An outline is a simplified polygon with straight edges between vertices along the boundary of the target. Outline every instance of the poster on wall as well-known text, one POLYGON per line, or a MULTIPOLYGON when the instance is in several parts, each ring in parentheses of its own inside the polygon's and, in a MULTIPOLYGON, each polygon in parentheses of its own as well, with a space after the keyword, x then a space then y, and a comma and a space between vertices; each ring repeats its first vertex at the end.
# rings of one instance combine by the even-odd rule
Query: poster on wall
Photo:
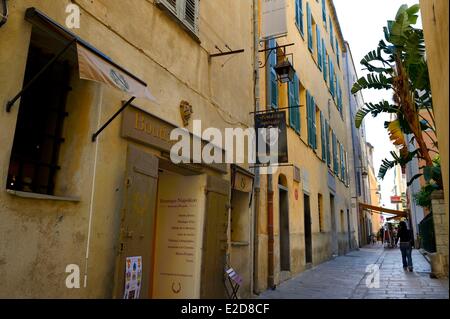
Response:
POLYGON ((286 10, 286 0, 262 0, 262 4, 261 8, 262 13, 261 17, 262 19, 261 34, 262 39, 266 39, 287 35, 286 10))
POLYGON ((183 176, 169 173, 163 171, 160 175, 158 189, 158 202, 156 222, 156 232, 155 265, 153 281, 153 298, 166 299, 194 299, 200 297, 201 255, 206 197, 205 193, 206 175, 192 176, 183 176))
POLYGON ((255 117, 256 141, 257 143, 256 164, 271 164, 288 163, 288 151, 286 123, 286 115, 284 111, 279 111, 277 112, 270 112, 258 114, 255 117))
POLYGON ((142 256, 137 256, 135 257, 126 257, 125 280, 125 286, 124 299, 139 299, 140 290, 142 282, 142 256))

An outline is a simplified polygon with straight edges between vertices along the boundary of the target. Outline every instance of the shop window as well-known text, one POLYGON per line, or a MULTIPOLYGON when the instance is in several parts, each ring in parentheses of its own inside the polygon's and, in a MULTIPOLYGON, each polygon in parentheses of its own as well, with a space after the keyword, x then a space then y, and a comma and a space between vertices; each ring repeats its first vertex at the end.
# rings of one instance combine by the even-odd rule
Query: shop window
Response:
POLYGON ((161 7, 165 9, 172 15, 178 19, 182 24, 185 27, 195 35, 198 36, 199 32, 198 19, 199 21, 199 0, 157 0, 156 3, 161 7))
MULTIPOLYGON (((67 61, 57 61, 41 76, 39 80, 33 83, 22 96, 19 109, 9 168, 6 188, 11 190, 53 195, 55 190, 55 179, 60 169, 58 162, 61 144, 65 141, 63 134, 63 125, 67 114, 66 109, 66 100, 69 89, 71 67, 67 61)), ((40 71, 55 55, 49 50, 45 50, 30 43, 25 73, 24 84, 28 83, 32 77, 40 71)))

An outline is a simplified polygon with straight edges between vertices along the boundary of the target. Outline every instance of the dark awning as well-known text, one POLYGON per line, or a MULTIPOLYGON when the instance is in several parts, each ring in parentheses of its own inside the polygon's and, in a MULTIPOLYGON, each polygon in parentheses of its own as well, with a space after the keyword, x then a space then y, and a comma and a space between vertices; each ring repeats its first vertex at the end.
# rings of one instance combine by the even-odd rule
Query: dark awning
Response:
POLYGON ((142 84, 142 85, 147 86, 147 84, 142 80, 124 68, 117 64, 109 57, 98 49, 69 30, 47 16, 36 8, 32 7, 26 10, 25 16, 25 20, 29 22, 35 26, 47 31, 51 31, 57 34, 66 39, 68 43, 74 40, 78 44, 84 47, 112 65, 126 74, 142 84))
POLYGON ((150 92, 146 83, 116 63, 110 58, 102 52, 38 10, 33 7, 27 9, 25 15, 25 20, 29 22, 44 34, 48 34, 57 39, 59 44, 63 43, 63 48, 27 83, 23 87, 21 91, 13 98, 7 102, 6 107, 8 113, 14 104, 24 93, 55 61, 68 52, 76 51, 80 79, 82 79, 99 82, 126 93, 132 97, 97 131, 92 135, 93 142, 100 133, 115 118, 136 98, 144 98, 156 103, 156 100, 150 92))

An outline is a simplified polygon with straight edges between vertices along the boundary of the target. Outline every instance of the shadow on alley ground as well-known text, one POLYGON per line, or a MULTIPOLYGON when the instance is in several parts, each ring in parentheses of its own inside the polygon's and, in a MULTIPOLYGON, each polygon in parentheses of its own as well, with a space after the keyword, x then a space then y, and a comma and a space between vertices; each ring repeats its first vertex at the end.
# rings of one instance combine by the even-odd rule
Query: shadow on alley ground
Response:
POLYGON ((304 272, 292 279, 281 284, 274 290, 269 290, 261 294, 258 298, 267 299, 389 299, 449 299, 448 285, 448 279, 430 279, 430 264, 420 252, 414 249, 413 256, 414 272, 405 272, 402 267, 401 254, 399 248, 385 249, 380 244, 372 245, 336 258, 304 272), (366 281, 368 277, 374 275, 366 272, 366 266, 376 264, 379 268, 379 288, 367 288, 366 281))

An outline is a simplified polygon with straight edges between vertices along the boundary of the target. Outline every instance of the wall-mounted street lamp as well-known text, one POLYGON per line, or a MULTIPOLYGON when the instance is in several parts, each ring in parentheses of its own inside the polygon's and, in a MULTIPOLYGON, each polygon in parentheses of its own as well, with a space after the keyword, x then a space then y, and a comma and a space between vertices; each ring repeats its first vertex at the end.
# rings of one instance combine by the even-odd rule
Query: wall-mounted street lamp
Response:
POLYGON ((266 65, 272 51, 278 52, 278 48, 284 52, 281 55, 277 53, 277 64, 273 67, 277 75, 277 80, 281 83, 287 83, 293 80, 295 74, 295 70, 292 61, 288 60, 288 56, 291 56, 291 60, 293 60, 293 53, 286 55, 286 47, 295 45, 292 43, 284 45, 279 45, 261 50, 258 52, 266 52, 267 56, 264 63, 259 60, 259 68, 264 68, 266 65))
POLYGON ((277 63, 277 64, 274 68, 276 72, 278 80, 281 83, 286 83, 290 82, 294 79, 295 71, 295 70, 289 59, 286 58, 281 61, 277 63))

